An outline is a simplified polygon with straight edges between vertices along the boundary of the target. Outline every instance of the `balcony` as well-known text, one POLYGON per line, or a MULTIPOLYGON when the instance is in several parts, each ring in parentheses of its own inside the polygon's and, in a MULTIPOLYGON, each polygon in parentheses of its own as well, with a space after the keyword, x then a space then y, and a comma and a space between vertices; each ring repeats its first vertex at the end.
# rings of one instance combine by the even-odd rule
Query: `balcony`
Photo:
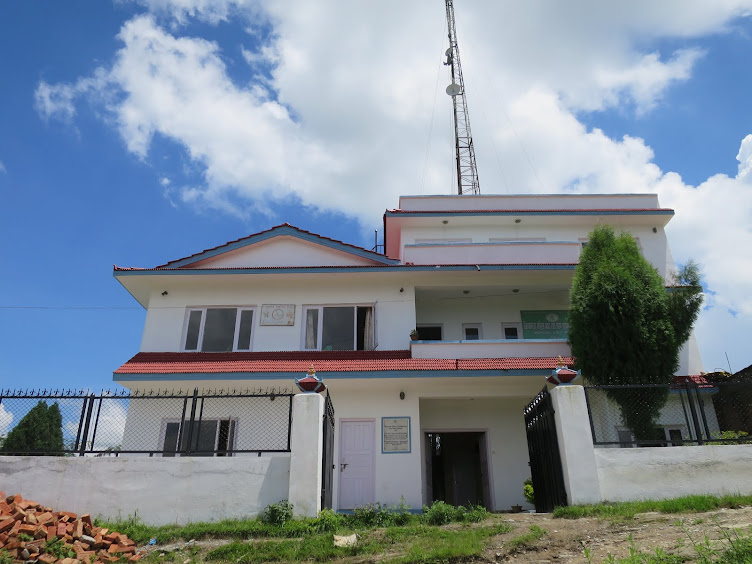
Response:
POLYGON ((572 264, 579 262, 580 243, 576 241, 533 241, 527 242, 452 243, 439 243, 405 244, 403 261, 418 264, 572 264))
POLYGON ((565 357, 571 356, 571 351, 566 339, 507 339, 503 340, 472 340, 450 341, 412 341, 411 346, 412 358, 441 359, 495 358, 519 358, 526 357, 535 358, 560 356, 565 357))

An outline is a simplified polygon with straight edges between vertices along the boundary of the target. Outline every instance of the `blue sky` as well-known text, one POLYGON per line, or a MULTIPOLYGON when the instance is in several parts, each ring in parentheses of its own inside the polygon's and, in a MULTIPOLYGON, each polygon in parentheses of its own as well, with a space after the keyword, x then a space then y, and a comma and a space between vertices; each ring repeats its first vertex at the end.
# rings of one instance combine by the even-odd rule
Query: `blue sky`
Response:
MULTIPOLYGON (((441 57, 446 46, 443 3, 438 0, 367 2, 226 0, 56 1, 0 3, 0 233, 4 241, 0 285, 0 388, 110 388, 112 371, 138 351, 145 314, 112 277, 112 266, 153 266, 284 222, 369 248, 385 207, 396 207, 398 194, 452 193, 450 103, 443 91, 448 79, 441 57)), ((496 2, 456 2, 460 42, 483 193, 596 192, 658 192, 662 205, 677 209, 668 231, 676 262, 695 258, 703 267, 709 296, 696 330, 706 369, 727 368, 726 353, 735 371, 752 364, 747 335, 752 331, 752 231, 752 123, 749 103, 752 69, 747 60, 752 44, 752 1, 633 3, 618 6, 593 0, 576 3, 496 2)))

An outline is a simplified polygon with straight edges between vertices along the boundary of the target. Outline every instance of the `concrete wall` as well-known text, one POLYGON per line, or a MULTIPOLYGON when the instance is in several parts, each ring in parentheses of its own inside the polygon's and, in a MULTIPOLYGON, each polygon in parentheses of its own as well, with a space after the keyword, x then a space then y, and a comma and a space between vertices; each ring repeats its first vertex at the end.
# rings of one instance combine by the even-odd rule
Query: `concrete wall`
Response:
POLYGON ((0 488, 9 493, 20 493, 25 497, 60 510, 87 513, 106 519, 118 519, 136 515, 147 524, 158 525, 251 517, 258 515, 267 505, 288 499, 293 504, 296 516, 315 517, 321 508, 320 500, 322 479, 322 422, 325 400, 319 394, 299 394, 293 397, 293 416, 290 453, 262 456, 204 457, 151 457, 132 455, 122 455, 118 457, 48 457, 18 456, 0 457, 0 488))
POLYGON ((149 525, 160 525, 256 516, 266 505, 287 499, 290 463, 287 457, 190 458, 0 457, 0 484, 7 493, 20 493, 25 497, 60 510, 91 514, 105 519, 118 519, 136 515, 149 525))
POLYGON ((752 445, 689 446, 666 448, 654 447, 634 449, 594 449, 600 487, 600 496, 603 501, 623 501, 639 499, 664 499, 697 494, 752 494, 752 445))
POLYGON ((559 386, 551 391, 553 401, 565 483, 569 504, 593 503, 599 501, 625 501, 645 499, 665 499, 698 494, 752 494, 752 444, 738 445, 624 448, 595 448, 592 441, 583 389, 579 386, 559 386))

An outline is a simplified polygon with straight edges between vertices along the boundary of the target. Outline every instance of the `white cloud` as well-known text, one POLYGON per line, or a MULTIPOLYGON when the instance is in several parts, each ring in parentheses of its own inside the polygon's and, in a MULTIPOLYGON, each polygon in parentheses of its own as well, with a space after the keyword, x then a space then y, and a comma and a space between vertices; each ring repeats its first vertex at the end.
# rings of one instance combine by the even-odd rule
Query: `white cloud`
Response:
POLYGON ((0 173, 7 173, 7 170, 3 162, 1 160, 0 162, 0 173))
POLYGON ((0 437, 5 436, 10 429, 14 417, 13 413, 6 410, 4 405, 0 404, 0 437))
MULTIPOLYGON (((449 79, 441 62, 446 40, 443 8, 434 1, 343 2, 328 0, 313 3, 288 0, 136 0, 152 13, 126 21, 119 35, 122 45, 112 65, 67 84, 40 83, 35 98, 41 116, 73 120, 79 98, 98 101, 117 127, 129 151, 147 160, 155 135, 178 143, 203 174, 182 186, 162 184, 169 201, 244 214, 250 208, 273 214, 275 201, 293 199, 310 207, 346 213, 372 226, 386 207, 393 207, 402 193, 451 193, 452 164, 448 97, 442 91, 449 79), (251 32, 249 46, 240 47, 248 78, 231 78, 227 64, 237 52, 201 38, 182 35, 183 25, 195 18, 215 24, 237 19, 251 32), (271 26, 271 33, 259 34, 259 25, 271 26)), ((669 229, 675 259, 700 261, 713 292, 713 317, 731 309, 752 329, 752 262, 737 250, 752 246, 749 222, 752 211, 752 135, 741 141, 737 176, 714 175, 696 187, 685 184, 678 174, 657 167, 652 150, 642 139, 626 136, 618 140, 584 126, 577 113, 613 107, 647 117, 660 106, 668 89, 689 79, 704 52, 694 40, 732 31, 736 19, 752 14, 752 0, 697 2, 673 0, 618 3, 590 0, 574 3, 531 0, 527 2, 475 2, 456 5, 463 62, 483 192, 658 192, 662 204, 677 209, 669 229), (677 45, 668 50, 655 50, 665 44, 677 45)))

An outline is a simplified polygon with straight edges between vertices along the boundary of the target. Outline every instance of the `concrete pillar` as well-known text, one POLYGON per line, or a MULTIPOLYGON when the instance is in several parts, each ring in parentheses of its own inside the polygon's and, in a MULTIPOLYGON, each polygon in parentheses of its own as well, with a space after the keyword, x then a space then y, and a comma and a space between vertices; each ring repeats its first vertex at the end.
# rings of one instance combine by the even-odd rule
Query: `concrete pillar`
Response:
POLYGON ((595 458, 595 454, 584 390, 582 386, 572 385, 559 385, 551 391, 558 442, 564 477, 564 482, 569 503, 573 505, 580 504, 597 503, 601 501, 599 478, 595 458))
POLYGON ((293 417, 291 433, 291 450, 288 501, 293 504, 295 515, 299 517, 316 517, 321 509, 323 434, 324 397, 319 394, 304 393, 293 396, 293 417))

